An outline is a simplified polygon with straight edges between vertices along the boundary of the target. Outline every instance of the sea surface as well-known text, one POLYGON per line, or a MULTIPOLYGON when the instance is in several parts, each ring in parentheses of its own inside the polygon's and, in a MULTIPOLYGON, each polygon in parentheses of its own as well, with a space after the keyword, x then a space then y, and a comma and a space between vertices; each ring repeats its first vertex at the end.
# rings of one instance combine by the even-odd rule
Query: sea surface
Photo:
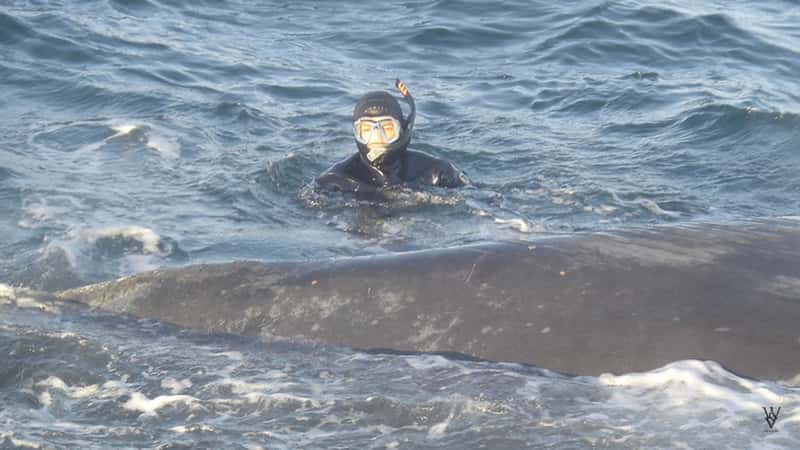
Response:
POLYGON ((800 214, 800 4, 796 1, 523 1, 491 2, 436 0, 398 2, 189 0, 22 1, 0 0, 0 448, 401 448, 796 448, 800 439, 800 391, 766 380, 748 380, 727 372, 713 361, 678 361, 647 373, 573 378, 530 366, 451 359, 436 355, 386 355, 320 346, 191 333, 162 324, 79 310, 60 311, 12 298, 15 286, 55 291, 162 267, 235 260, 313 260, 669 224, 723 222, 800 214), (458 190, 401 187, 381 204, 315 190, 312 181, 322 170, 355 152, 350 112, 359 96, 371 90, 391 90, 399 76, 417 99, 418 115, 411 148, 449 160, 467 173, 472 185, 458 190), (777 426, 769 430, 761 407, 782 406, 777 426))

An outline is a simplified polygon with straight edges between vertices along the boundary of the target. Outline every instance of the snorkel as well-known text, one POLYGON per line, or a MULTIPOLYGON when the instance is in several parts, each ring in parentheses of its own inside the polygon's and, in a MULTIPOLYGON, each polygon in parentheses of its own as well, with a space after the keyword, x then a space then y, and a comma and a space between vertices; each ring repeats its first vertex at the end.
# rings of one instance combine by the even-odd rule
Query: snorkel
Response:
POLYGON ((415 102, 406 85, 398 78, 395 82, 395 85, 409 106, 410 111, 404 122, 404 135, 408 136, 406 144, 407 146, 410 141, 411 132, 413 128, 416 114, 415 102))

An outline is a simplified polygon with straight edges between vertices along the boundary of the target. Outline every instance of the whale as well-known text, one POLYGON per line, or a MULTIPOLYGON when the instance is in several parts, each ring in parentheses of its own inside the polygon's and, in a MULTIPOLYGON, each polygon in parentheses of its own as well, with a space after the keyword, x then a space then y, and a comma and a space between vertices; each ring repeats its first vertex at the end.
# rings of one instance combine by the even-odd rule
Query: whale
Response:
POLYGON ((326 260, 267 262, 243 261, 165 268, 114 280, 47 294, 52 300, 72 302, 110 312, 151 319, 206 333, 227 333, 380 351, 452 353, 485 360, 527 364, 567 374, 592 376, 652 370, 677 360, 712 360, 739 375, 800 386, 800 218, 775 218, 722 223, 692 223, 475 244, 448 248, 326 260))

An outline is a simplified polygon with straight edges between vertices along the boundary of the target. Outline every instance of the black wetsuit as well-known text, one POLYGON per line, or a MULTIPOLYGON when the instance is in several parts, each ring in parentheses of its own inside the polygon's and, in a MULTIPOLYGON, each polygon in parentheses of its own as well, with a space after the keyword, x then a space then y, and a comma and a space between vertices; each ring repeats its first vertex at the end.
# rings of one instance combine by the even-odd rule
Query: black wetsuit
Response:
POLYGON ((465 175, 448 162, 422 152, 407 150, 403 149, 396 157, 389 161, 384 161, 380 166, 375 167, 365 162, 361 153, 357 153, 333 166, 318 176, 316 180, 318 185, 324 188, 349 192, 357 192, 372 191, 386 186, 406 184, 426 186, 434 186, 451 188, 466 185, 467 179, 465 175))

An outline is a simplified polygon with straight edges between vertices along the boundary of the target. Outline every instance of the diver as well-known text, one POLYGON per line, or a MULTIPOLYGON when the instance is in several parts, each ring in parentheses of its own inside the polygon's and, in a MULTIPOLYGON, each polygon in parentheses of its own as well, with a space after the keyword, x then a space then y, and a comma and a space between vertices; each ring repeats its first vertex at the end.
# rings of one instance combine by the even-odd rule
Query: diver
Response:
POLYGON ((466 175, 448 162, 422 152, 407 149, 410 141, 414 123, 416 110, 414 100, 404 83, 397 79, 396 86, 411 109, 407 117, 403 117, 401 106, 394 96, 384 91, 373 91, 362 96, 355 106, 353 113, 353 130, 359 152, 336 164, 317 177, 316 182, 321 187, 350 192, 372 192, 381 188, 405 183, 452 188, 465 185, 467 181, 466 175))

